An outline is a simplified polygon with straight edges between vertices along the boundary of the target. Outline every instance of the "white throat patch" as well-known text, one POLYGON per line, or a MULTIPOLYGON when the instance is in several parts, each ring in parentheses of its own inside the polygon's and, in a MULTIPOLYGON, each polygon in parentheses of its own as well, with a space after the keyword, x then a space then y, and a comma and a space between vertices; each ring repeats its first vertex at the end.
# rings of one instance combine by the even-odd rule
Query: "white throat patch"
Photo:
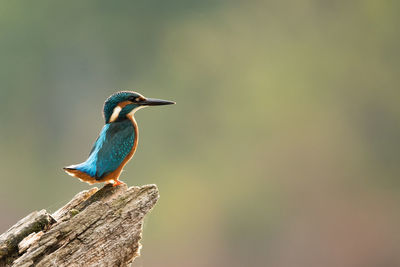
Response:
POLYGON ((114 122, 118 117, 120 112, 122 109, 120 106, 116 106, 114 109, 112 114, 110 118, 110 122, 114 122))
MULTIPOLYGON (((110 123, 115 121, 119 116, 120 113, 122 109, 120 106, 116 106, 114 109, 109 121, 110 123)), ((139 106, 135 108, 129 113, 128 112, 128 116, 133 117, 134 113, 140 109, 147 107, 148 106, 139 106)))
POLYGON ((138 110, 146 107, 148 106, 139 106, 135 108, 127 115, 132 116, 133 116, 137 110, 138 112, 138 110))

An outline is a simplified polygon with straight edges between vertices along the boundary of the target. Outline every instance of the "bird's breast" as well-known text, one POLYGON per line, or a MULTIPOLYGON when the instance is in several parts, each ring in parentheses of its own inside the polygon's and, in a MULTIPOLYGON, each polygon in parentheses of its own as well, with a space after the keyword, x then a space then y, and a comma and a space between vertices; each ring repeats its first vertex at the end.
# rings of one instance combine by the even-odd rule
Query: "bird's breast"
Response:
POLYGON ((136 151, 138 142, 138 129, 137 124, 133 116, 128 116, 129 119, 133 126, 134 134, 134 139, 133 144, 128 154, 123 160, 119 166, 113 171, 109 173, 104 177, 100 181, 116 180, 118 179, 124 167, 129 161, 133 156, 136 151))
POLYGON ((128 154, 127 158, 129 157, 128 161, 131 159, 136 151, 138 143, 139 137, 139 135, 138 126, 133 114, 127 116, 131 123, 132 123, 134 132, 134 140, 132 148, 129 154, 128 154))

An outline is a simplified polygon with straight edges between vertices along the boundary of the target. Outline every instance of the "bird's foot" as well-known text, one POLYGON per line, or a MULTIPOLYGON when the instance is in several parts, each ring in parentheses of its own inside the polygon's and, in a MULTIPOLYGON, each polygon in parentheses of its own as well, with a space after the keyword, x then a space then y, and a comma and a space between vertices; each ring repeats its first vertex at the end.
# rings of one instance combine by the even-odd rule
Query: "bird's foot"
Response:
POLYGON ((125 183, 121 181, 117 180, 114 180, 113 187, 120 185, 125 185, 125 183))

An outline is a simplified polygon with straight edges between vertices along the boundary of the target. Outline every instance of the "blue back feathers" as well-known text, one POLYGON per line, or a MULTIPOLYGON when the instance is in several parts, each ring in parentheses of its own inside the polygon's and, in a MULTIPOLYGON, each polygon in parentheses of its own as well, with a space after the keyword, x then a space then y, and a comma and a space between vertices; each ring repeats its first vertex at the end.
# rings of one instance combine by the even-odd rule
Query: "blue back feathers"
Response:
POLYGON ((117 180, 120 172, 116 173, 116 176, 106 176, 119 168, 130 153, 137 142, 137 136, 134 135, 137 134, 136 123, 128 114, 132 116, 135 111, 141 107, 174 104, 174 102, 158 99, 146 98, 138 93, 130 91, 123 91, 112 94, 104 103, 103 112, 106 123, 99 136, 95 142, 87 160, 79 164, 63 168, 71 175, 79 177, 80 174, 83 179, 90 179, 81 173, 85 173, 98 181, 102 181, 104 177, 117 180), (80 172, 73 172, 76 170, 80 172))
POLYGON ((71 167, 86 173, 100 181, 105 176, 118 168, 123 161, 130 152, 133 147, 135 140, 135 133, 133 123, 129 120, 125 120, 123 121, 106 124, 103 128, 93 147, 88 159, 82 163, 71 167))

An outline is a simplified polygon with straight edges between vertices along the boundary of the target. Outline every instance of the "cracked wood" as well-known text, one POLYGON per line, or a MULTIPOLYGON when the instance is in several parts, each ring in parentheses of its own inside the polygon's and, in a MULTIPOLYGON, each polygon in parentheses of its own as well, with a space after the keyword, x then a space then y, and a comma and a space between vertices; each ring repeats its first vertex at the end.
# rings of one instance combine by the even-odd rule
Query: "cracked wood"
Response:
POLYGON ((127 188, 126 184, 117 187, 105 186, 99 190, 95 188, 79 193, 67 204, 52 215, 47 214, 45 210, 28 215, 0 237, 0 266, 97 266, 127 266, 139 255, 140 251, 143 221, 144 217, 156 203, 159 197, 158 188, 154 185, 127 188))

